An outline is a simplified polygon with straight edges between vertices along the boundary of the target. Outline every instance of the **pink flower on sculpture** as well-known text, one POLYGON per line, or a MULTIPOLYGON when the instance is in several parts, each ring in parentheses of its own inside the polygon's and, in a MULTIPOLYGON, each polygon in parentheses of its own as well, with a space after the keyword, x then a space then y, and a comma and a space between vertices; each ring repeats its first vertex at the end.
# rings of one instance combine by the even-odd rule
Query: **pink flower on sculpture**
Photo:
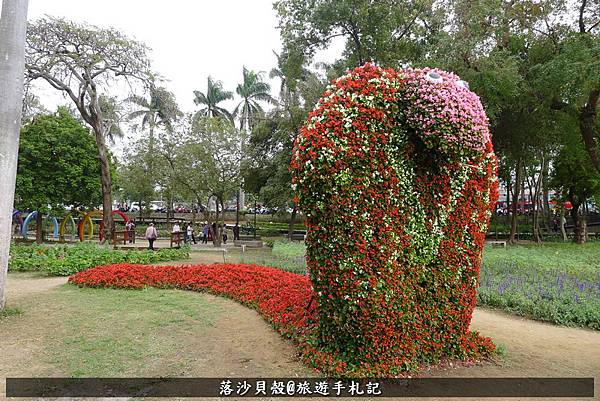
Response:
POLYGON ((468 89, 464 82, 455 74, 436 69, 407 69, 402 72, 405 84, 404 93, 401 97, 405 103, 406 110, 405 114, 407 126, 413 128, 429 148, 438 147, 442 149, 458 151, 469 150, 480 152, 484 150, 486 145, 490 140, 488 121, 479 97, 468 89))

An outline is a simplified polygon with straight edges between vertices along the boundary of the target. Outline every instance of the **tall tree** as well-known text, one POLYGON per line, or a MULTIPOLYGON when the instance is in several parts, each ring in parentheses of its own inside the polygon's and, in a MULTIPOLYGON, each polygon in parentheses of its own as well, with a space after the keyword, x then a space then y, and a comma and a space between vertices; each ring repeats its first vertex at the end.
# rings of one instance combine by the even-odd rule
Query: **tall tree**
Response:
POLYGON ((123 111, 121 103, 114 97, 102 95, 99 98, 99 104, 103 117, 103 130, 107 139, 114 144, 117 138, 121 139, 124 135, 121 127, 121 123, 123 118, 122 113, 123 111))
POLYGON ((0 18, 0 172, 0 193, 3 193, 0 197, 0 312, 4 309, 6 300, 5 290, 11 235, 11 220, 13 205, 21 118, 23 91, 24 52, 27 21, 28 0, 3 0, 0 18))
MULTIPOLYGON (((258 121, 259 117, 265 114, 260 102, 272 103, 276 103, 270 94, 270 84, 263 82, 263 72, 255 72, 243 66, 243 81, 236 87, 236 92, 241 98, 241 100, 234 110, 234 115, 239 119, 241 134, 241 144, 242 154, 245 153, 246 144, 249 133, 254 127, 258 121)), ((237 201, 236 224, 239 224, 239 216, 240 210, 243 210, 245 206, 245 197, 243 188, 239 188, 237 195, 237 201)))
MULTIPOLYGON (((129 121, 142 118, 140 128, 143 130, 148 128, 147 145, 145 150, 141 149, 142 143, 135 144, 136 150, 125 155, 126 162, 122 167, 122 172, 129 165, 135 165, 134 170, 138 171, 143 168, 145 176, 140 184, 128 183, 130 190, 132 185, 138 189, 128 192, 132 196, 137 193, 137 197, 131 198, 137 200, 146 200, 145 196, 140 198, 140 194, 150 195, 154 193, 154 184, 149 192, 147 187, 150 180, 155 184, 157 180, 157 176, 154 153, 155 149, 155 129, 162 128, 170 132, 177 119, 183 115, 178 106, 173 94, 163 87, 156 87, 152 81, 149 90, 150 99, 135 94, 127 99, 129 103, 133 104, 136 109, 127 115, 129 121), (141 162, 145 166, 140 166, 141 162)), ((140 202, 140 215, 142 209, 140 202)))
POLYGON ((210 75, 207 79, 207 88, 206 93, 196 90, 194 93, 194 103, 202 108, 195 114, 195 118, 204 117, 215 117, 232 119, 232 114, 225 108, 218 106, 219 103, 233 98, 233 93, 229 91, 224 91, 222 82, 218 80, 214 81, 210 75))
MULTIPOLYGON (((578 137, 572 134, 573 139, 562 148, 559 155, 556 159, 552 179, 552 184, 560 196, 559 201, 569 201, 572 206, 570 213, 573 223, 573 242, 578 243, 582 243, 586 242, 587 234, 585 210, 583 210, 590 199, 600 194, 600 175, 593 165, 583 145, 578 137)), ((573 134, 577 130, 571 130, 573 134)))
POLYGON ((151 168, 155 166, 151 161, 156 159, 155 151, 149 149, 147 137, 145 136, 141 139, 134 143, 125 150, 124 155, 124 162, 119 164, 118 170, 119 186, 124 199, 138 202, 140 219, 142 218, 143 208, 151 202, 154 197, 157 178, 151 168))
POLYGON ((263 72, 256 72, 243 67, 243 81, 236 87, 236 92, 241 98, 241 100, 234 110, 234 114, 239 118, 240 124, 240 130, 248 132, 253 128, 256 122, 258 117, 265 114, 260 102, 269 103, 274 103, 274 100, 270 93, 270 85, 263 81, 263 72))
POLYGON ((50 211, 61 213, 65 206, 84 207, 93 207, 102 202, 100 176, 100 167, 96 152, 95 141, 88 128, 68 113, 67 108, 59 108, 56 114, 40 115, 22 129, 19 151, 19 159, 16 183, 15 206, 21 210, 38 210, 38 223, 36 239, 41 243, 41 214, 50 211))
POLYGON ((26 61, 27 78, 32 80, 41 78, 55 89, 61 91, 74 103, 82 118, 93 129, 101 165, 101 176, 103 200, 104 239, 110 238, 108 231, 112 225, 112 188, 109 159, 106 142, 110 129, 103 107, 102 97, 117 79, 138 79, 144 81, 149 79, 149 65, 146 46, 130 39, 114 29, 103 29, 92 26, 78 24, 57 18, 47 17, 30 25, 27 36, 26 61))
POLYGON ((368 61, 374 61, 384 66, 397 67, 402 63, 419 59, 431 43, 431 39, 441 30, 442 17, 446 12, 442 3, 429 0, 382 0, 378 1, 360 0, 279 0, 273 5, 279 16, 279 26, 285 51, 288 56, 284 68, 288 74, 294 71, 298 74, 298 65, 309 63, 317 50, 325 48, 336 38, 342 38, 345 42, 345 49, 341 59, 336 64, 340 72, 349 67, 363 64, 368 61))
POLYGON ((579 28, 577 38, 574 45, 579 49, 578 53, 584 53, 584 68, 581 69, 584 77, 588 77, 587 82, 583 81, 583 101, 579 109, 579 123, 581 136, 592 162, 596 169, 600 172, 600 157, 598 149, 598 141, 600 137, 600 124, 597 119, 600 109, 600 66, 598 62, 600 55, 600 37, 598 33, 600 29, 600 1, 588 0, 580 0, 579 5, 577 24, 579 28))
POLYGON ((240 186, 240 171, 241 149, 240 132, 229 120, 218 118, 205 117, 197 119, 193 119, 193 123, 170 137, 163 139, 163 148, 160 156, 165 159, 173 174, 173 179, 177 180, 181 191, 200 205, 204 205, 203 210, 205 220, 210 224, 213 235, 213 244, 219 247, 221 243, 221 231, 213 231, 212 223, 223 223, 223 217, 224 201, 234 194, 240 186))
POLYGON ((244 189, 260 196, 268 206, 284 209, 291 208, 292 212, 288 232, 291 240, 297 211, 297 207, 294 201, 289 168, 292 150, 295 140, 308 115, 325 89, 327 83, 315 73, 304 71, 302 79, 286 78, 280 69, 276 69, 277 74, 282 80, 282 96, 278 102, 277 108, 270 112, 267 119, 256 125, 251 134, 248 150, 249 156, 244 164, 244 189))
POLYGON ((126 100, 133 104, 136 109, 128 114, 127 119, 132 120, 141 118, 141 123, 140 128, 143 130, 148 127, 150 148, 154 141, 154 130, 161 125, 164 129, 171 130, 175 121, 182 115, 173 94, 163 87, 158 87, 151 85, 149 92, 150 97, 148 99, 138 95, 133 95, 126 100))

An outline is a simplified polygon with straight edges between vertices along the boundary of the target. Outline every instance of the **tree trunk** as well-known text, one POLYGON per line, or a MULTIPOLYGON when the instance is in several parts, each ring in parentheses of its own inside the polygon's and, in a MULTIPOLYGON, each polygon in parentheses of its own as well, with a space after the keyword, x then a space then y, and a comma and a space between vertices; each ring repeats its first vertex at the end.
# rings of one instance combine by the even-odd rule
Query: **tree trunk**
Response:
POLYGON ((215 198, 215 222, 214 230, 212 224, 211 227, 213 239, 213 245, 217 248, 221 246, 221 241, 223 238, 221 232, 219 228, 219 198, 215 198))
POLYGON ((571 201, 572 205, 571 213, 571 217, 573 221, 574 226, 573 227, 573 231, 574 235, 573 242, 578 244, 582 244, 586 242, 586 227, 585 220, 582 214, 579 213, 580 205, 581 204, 571 201))
POLYGON ((240 190, 236 191, 236 226, 239 226, 240 205, 240 204, 240 190))
POLYGON ((103 201, 103 227, 100 236, 102 238, 101 243, 105 243, 106 239, 110 241, 110 231, 113 226, 112 205, 112 185, 110 171, 110 165, 104 132, 103 133, 101 121, 99 121, 93 126, 97 146, 101 170, 101 181, 103 201))
POLYGON ((504 220, 504 224, 507 224, 509 220, 509 214, 511 196, 512 186, 510 174, 509 175, 506 185, 507 190, 506 195, 506 217, 504 220))
POLYGON ((600 159, 597 148, 595 131, 596 127, 597 113, 597 108, 600 97, 600 88, 597 88, 590 91, 587 101, 584 106, 580 108, 579 120, 580 132, 586 149, 595 168, 600 172, 600 159))
POLYGON ((36 214, 36 243, 41 244, 42 244, 43 240, 43 218, 42 213, 38 211, 36 214))
POLYGON ((219 199, 215 197, 215 207, 216 213, 214 221, 211 222, 210 213, 210 202, 211 196, 208 200, 205 215, 212 236, 213 246, 216 247, 220 247, 222 238, 220 234, 220 230, 218 229, 219 219, 219 199), (214 222, 214 227, 212 226, 214 222))
POLYGON ((155 177, 154 164, 155 166, 154 159, 154 122, 151 122, 149 128, 149 142, 148 147, 149 145, 148 158, 148 173, 153 180, 155 177))
POLYGON ((548 183, 549 165, 549 158, 545 156, 542 168, 542 201, 544 212, 544 225, 548 233, 550 230, 550 225, 552 216, 550 212, 549 195, 548 183))
POLYGON ((6 281, 11 237, 11 228, 19 144, 23 91, 25 37, 26 33, 28 0, 3 0, 0 21, 0 192, 3 196, 0 196, 0 311, 4 309, 6 299, 4 290, 6 281))
POLYGON ((294 203, 294 205, 291 216, 288 231, 288 238, 291 242, 293 239, 293 235, 294 231, 295 221, 297 213, 297 207, 294 203))
POLYGON ((540 189, 543 176, 543 168, 544 160, 542 160, 542 165, 540 169, 540 172, 536 180, 535 174, 532 178, 533 180, 533 185, 534 193, 533 191, 532 205, 533 219, 532 226, 533 240, 538 244, 542 242, 542 238, 539 221, 538 208, 540 193, 540 189))
POLYGON ((561 206, 560 211, 560 219, 559 223, 561 234, 562 234, 563 242, 567 242, 568 239, 567 236, 565 228, 565 211, 564 206, 561 206))
POLYGON ((511 221, 511 226, 508 243, 512 244, 516 243, 515 237, 517 230, 517 218, 520 189, 522 182, 521 176, 522 166, 521 160, 517 161, 515 176, 514 187, 514 192, 513 201, 511 207, 512 212, 511 221))

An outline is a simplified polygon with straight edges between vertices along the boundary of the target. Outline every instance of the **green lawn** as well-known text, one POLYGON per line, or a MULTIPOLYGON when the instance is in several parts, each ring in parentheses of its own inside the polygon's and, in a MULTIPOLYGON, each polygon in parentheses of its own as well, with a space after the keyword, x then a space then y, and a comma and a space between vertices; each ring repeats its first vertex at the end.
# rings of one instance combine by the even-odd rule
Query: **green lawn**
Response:
POLYGON ((487 247, 484 252, 484 262, 491 264, 506 263, 513 264, 521 268, 530 268, 542 271, 555 270, 559 270, 566 273, 577 275, 584 277, 600 273, 600 242, 592 242, 581 245, 570 243, 558 243, 552 242, 539 245, 538 244, 510 246, 506 249, 498 247, 487 247))
POLYGON ((266 249, 246 252, 240 256, 240 263, 245 263, 276 267, 288 271, 300 274, 306 274, 305 246, 303 242, 274 241, 272 250, 266 249))
POLYGON ((150 288, 139 291, 111 289, 92 289, 80 288, 70 285, 65 285, 51 295, 53 308, 60 315, 61 325, 59 332, 48 340, 47 353, 48 362, 58 371, 73 377, 107 377, 135 375, 151 372, 159 372, 164 375, 176 375, 193 362, 181 350, 186 348, 185 341, 202 338, 203 332, 211 326, 221 311, 215 303, 204 302, 201 294, 191 292, 150 288))

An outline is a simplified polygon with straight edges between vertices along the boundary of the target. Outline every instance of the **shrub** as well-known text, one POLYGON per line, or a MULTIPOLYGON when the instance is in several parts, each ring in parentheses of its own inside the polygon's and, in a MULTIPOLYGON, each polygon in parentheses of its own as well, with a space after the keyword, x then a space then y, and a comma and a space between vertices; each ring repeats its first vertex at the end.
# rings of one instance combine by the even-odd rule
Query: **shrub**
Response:
POLYGON ((490 340, 468 331, 476 296, 482 249, 493 206, 497 198, 496 160, 493 151, 486 117, 480 101, 456 75, 437 70, 406 70, 397 72, 368 64, 353 70, 329 86, 296 141, 292 158, 293 182, 297 189, 297 200, 306 217, 307 264, 318 301, 319 334, 314 353, 319 363, 340 362, 353 371, 388 376, 448 357, 475 357, 489 354, 495 348, 490 340))
POLYGON ((153 252, 136 250, 112 250, 107 247, 100 247, 94 244, 81 243, 73 246, 67 245, 56 246, 36 245, 12 245, 10 252, 9 271, 43 271, 54 276, 67 276, 94 266, 118 263, 138 263, 145 264, 173 260, 189 258, 190 247, 184 247, 180 249, 161 249, 153 252))

